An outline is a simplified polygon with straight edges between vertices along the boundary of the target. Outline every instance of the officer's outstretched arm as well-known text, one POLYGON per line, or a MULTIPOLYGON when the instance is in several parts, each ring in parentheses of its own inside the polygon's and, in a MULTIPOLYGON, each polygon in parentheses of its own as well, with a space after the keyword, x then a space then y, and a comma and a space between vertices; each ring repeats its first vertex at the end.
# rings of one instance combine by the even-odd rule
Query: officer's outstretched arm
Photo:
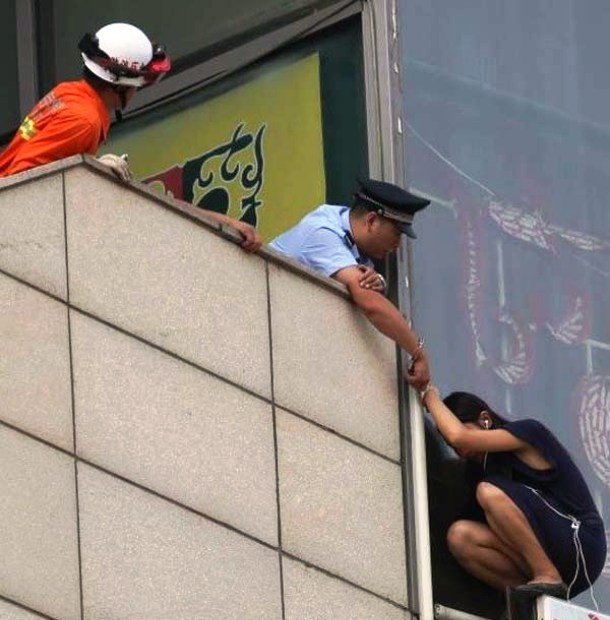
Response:
POLYGON ((360 272, 357 266, 349 266, 333 274, 333 278, 342 283, 347 287, 354 302, 358 306, 373 325, 382 333, 393 340, 405 351, 416 358, 413 371, 405 377, 410 384, 419 389, 423 388, 430 380, 430 374, 428 362, 425 350, 418 347, 419 339, 399 310, 386 298, 378 292, 360 287, 360 272))

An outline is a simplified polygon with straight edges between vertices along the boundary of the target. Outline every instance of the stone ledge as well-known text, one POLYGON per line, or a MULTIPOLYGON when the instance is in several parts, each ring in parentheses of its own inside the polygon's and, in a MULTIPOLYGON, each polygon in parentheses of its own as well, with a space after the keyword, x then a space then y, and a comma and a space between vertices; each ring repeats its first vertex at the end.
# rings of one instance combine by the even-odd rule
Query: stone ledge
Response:
MULTIPOLYGON (((193 206, 181 200, 160 194, 152 189, 147 185, 138 181, 127 183, 121 181, 105 166, 89 155, 76 155, 52 163, 40 166, 0 179, 0 191, 20 185, 80 166, 87 168, 94 172, 109 177, 114 183, 124 186, 189 219, 203 225, 224 238, 238 244, 241 240, 240 236, 232 227, 220 224, 207 217, 204 210, 193 206)), ((268 261, 280 266, 336 293, 345 298, 350 298, 345 286, 332 279, 328 278, 288 257, 265 246, 256 253, 268 261)))

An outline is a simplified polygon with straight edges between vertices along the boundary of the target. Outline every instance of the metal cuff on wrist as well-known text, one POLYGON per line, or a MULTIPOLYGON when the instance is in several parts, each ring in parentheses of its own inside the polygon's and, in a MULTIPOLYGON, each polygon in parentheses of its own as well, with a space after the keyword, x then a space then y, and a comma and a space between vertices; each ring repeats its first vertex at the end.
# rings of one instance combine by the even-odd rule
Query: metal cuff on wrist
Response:
POLYGON ((421 356, 423 349, 424 345, 424 341, 423 338, 418 338, 417 348, 416 349, 413 353, 409 354, 410 356, 411 364, 418 360, 421 356))

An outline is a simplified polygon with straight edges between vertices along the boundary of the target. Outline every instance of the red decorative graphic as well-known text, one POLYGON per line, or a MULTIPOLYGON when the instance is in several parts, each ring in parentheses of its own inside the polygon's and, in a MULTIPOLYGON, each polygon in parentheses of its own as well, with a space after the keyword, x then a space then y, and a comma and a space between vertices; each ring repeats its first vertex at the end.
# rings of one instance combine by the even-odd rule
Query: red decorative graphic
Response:
POLYGON ((510 328, 513 336, 512 342, 506 344, 502 361, 490 359, 486 352, 482 341, 483 307, 483 264, 480 237, 480 233, 475 226, 472 218, 467 215, 463 219, 465 231, 467 255, 465 263, 466 267, 465 283, 467 310, 470 326, 474 337, 476 362, 478 367, 488 364, 494 372, 506 383, 512 385, 526 383, 531 376, 533 368, 532 360, 533 356, 531 338, 527 328, 523 328, 514 316, 505 308, 500 308, 495 319, 500 323, 510 328))

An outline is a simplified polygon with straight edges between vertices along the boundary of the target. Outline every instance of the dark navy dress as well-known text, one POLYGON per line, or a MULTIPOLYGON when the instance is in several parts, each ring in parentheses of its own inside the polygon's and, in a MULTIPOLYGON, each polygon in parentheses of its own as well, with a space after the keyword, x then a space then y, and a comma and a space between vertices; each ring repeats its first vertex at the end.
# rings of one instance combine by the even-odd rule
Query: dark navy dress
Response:
POLYGON ((542 546, 558 570, 567 585, 573 584, 569 592, 571 598, 589 587, 583 564, 583 558, 590 582, 594 582, 603 569, 607 552, 604 526, 585 481, 582 475, 567 451, 553 434, 539 421, 531 419, 508 422, 502 428, 536 448, 553 467, 546 470, 531 469, 512 452, 488 453, 482 479, 502 489, 524 513, 542 546), (582 548, 583 554, 578 554, 577 548, 578 540, 582 548))

